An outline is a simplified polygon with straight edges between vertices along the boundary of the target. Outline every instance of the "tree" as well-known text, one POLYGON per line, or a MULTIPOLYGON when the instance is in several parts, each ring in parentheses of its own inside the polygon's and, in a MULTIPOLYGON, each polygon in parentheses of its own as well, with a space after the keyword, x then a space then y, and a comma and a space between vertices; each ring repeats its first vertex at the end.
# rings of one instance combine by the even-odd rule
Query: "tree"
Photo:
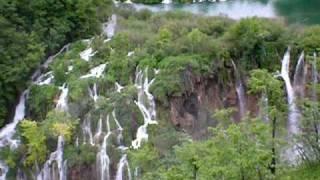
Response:
POLYGON ((29 120, 25 120, 20 123, 21 130, 21 134, 24 139, 23 140, 27 147, 27 157, 25 163, 26 166, 30 165, 34 165, 39 163, 43 163, 46 159, 47 148, 46 143, 46 137, 44 131, 38 126, 36 122, 29 120))
MULTIPOLYGON (((271 123, 272 131, 272 137, 274 142, 276 140, 276 136, 277 130, 280 126, 279 125, 283 119, 283 116, 286 108, 284 99, 284 95, 282 89, 282 82, 274 77, 272 74, 268 73, 268 71, 264 69, 259 69, 257 70, 252 70, 250 74, 250 78, 248 84, 249 88, 249 92, 255 94, 262 96, 262 101, 266 102, 264 106, 265 110, 263 119, 264 119, 269 123, 271 123)), ((273 141, 272 149, 273 155, 272 161, 270 167, 273 174, 276 170, 276 159, 277 155, 276 150, 276 145, 273 141)))

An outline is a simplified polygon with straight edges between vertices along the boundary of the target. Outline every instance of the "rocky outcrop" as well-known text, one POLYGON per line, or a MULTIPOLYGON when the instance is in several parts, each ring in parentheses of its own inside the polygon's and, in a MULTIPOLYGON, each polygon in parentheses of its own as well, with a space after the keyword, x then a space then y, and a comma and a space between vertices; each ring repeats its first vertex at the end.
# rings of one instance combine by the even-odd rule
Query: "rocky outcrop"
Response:
MULTIPOLYGON (((224 84, 220 83, 216 77, 201 77, 194 75, 189 69, 184 73, 184 77, 188 80, 185 86, 187 90, 180 96, 169 97, 170 109, 170 117, 171 121, 176 128, 187 132, 195 139, 201 139, 206 136, 207 132, 209 126, 214 126, 218 123, 212 116, 215 110, 232 107, 236 109, 235 113, 233 115, 234 121, 238 122, 240 121, 239 104, 234 82, 230 81, 224 84)), ((255 115, 258 113, 258 98, 251 95, 246 95, 246 108, 248 113, 255 115)))

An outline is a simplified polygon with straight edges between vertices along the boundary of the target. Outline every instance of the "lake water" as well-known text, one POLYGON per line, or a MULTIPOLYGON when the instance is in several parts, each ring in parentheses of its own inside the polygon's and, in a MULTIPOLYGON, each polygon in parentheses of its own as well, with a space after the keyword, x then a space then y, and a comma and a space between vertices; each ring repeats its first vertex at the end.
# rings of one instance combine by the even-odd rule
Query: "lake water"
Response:
POLYGON ((246 17, 252 17, 254 16, 272 18, 277 17, 281 17, 285 19, 288 23, 313 24, 320 24, 320 0, 228 0, 224 2, 205 2, 181 4, 177 3, 165 4, 148 5, 138 4, 132 4, 137 9, 143 9, 145 8, 155 12, 164 11, 181 10, 191 12, 197 14, 212 16, 219 15, 225 15, 230 17, 234 19, 238 19, 246 17))

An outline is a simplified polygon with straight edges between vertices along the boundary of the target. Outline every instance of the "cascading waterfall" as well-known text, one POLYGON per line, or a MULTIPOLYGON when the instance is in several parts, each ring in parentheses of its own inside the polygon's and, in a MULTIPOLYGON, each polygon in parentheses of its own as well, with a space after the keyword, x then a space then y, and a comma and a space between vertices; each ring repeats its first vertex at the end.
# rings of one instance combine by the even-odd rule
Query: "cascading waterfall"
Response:
POLYGON ((312 100, 316 102, 317 100, 317 91, 318 77, 317 62, 317 56, 315 52, 313 55, 314 59, 312 63, 312 100))
POLYGON ((69 90, 67 84, 65 83, 64 82, 63 86, 60 87, 61 93, 57 102, 56 107, 57 110, 63 111, 67 112, 68 110, 68 94, 69 90))
POLYGON ((110 129, 109 120, 109 115, 108 115, 106 120, 107 134, 104 136, 102 146, 101 145, 100 150, 97 154, 97 166, 98 174, 101 180, 109 180, 110 178, 110 167, 109 169, 110 163, 110 159, 107 153, 107 145, 108 139, 112 133, 111 133, 110 129))
POLYGON ((299 130, 298 125, 298 121, 300 114, 295 102, 295 98, 296 99, 293 87, 292 87, 289 75, 290 54, 290 49, 289 47, 285 54, 282 61, 281 74, 281 76, 285 83, 287 94, 287 99, 289 107, 288 122, 288 132, 293 135, 298 134, 299 130))
POLYGON ((148 70, 146 69, 144 73, 142 70, 138 70, 136 74, 135 85, 137 87, 138 91, 138 101, 135 101, 136 106, 137 105, 143 116, 144 122, 144 124, 139 127, 136 134, 136 139, 132 141, 132 146, 134 149, 138 149, 141 145, 142 141, 147 140, 148 138, 147 128, 149 124, 157 124, 156 117, 156 110, 155 103, 153 95, 149 92, 149 87, 151 86, 155 79, 152 79, 150 82, 148 79, 148 70))
POLYGON ((102 28, 103 30, 103 34, 108 38, 105 40, 106 42, 111 40, 111 39, 114 35, 115 34, 115 30, 117 23, 117 16, 114 14, 112 14, 112 15, 108 22, 104 23, 102 28))
POLYGON ((64 139, 62 136, 59 136, 58 139, 57 150, 51 153, 49 158, 45 163, 43 168, 37 176, 37 180, 58 180, 56 179, 62 180, 66 180, 66 169, 67 171, 66 161, 63 161, 64 140, 64 139))
POLYGON ((298 62, 296 66, 294 77, 293 85, 295 93, 295 96, 302 98, 304 97, 305 83, 306 70, 305 66, 304 57, 304 52, 302 52, 299 58, 298 62))
POLYGON ((296 92, 300 92, 300 95, 303 95, 304 91, 304 87, 302 87, 304 83, 305 79, 304 64, 304 55, 303 51, 299 58, 296 68, 294 76, 294 87, 292 87, 289 74, 290 58, 290 46, 283 57, 281 71, 281 76, 285 83, 287 95, 287 99, 289 108, 288 121, 288 136, 290 144, 291 147, 285 151, 285 158, 292 164, 297 164, 299 159, 298 159, 300 152, 299 152, 301 148, 301 143, 293 141, 294 136, 298 134, 300 132, 299 127, 299 120, 301 115, 299 110, 296 104, 296 92))
POLYGON ((83 140, 83 144, 86 144, 88 140, 88 143, 91 143, 89 144, 94 145, 93 135, 91 127, 91 120, 90 122, 91 117, 90 115, 86 118, 85 118, 82 124, 83 140))
POLYGON ((98 123, 96 133, 95 132, 94 138, 96 141, 99 140, 99 139, 102 134, 102 119, 100 116, 98 123))
POLYGON ((54 78, 53 73, 54 72, 50 71, 44 74, 39 76, 36 81, 35 84, 40 85, 38 86, 46 85, 50 84, 54 78))
POLYGON ((95 82, 92 88, 89 87, 89 96, 95 101, 93 102, 97 102, 98 98, 97 85, 95 82))
POLYGON ((98 52, 96 51, 92 51, 94 50, 90 47, 85 50, 81 52, 80 51, 80 55, 81 59, 82 59, 88 62, 89 60, 90 62, 91 57, 92 57, 98 52))
POLYGON ((162 0, 162 4, 171 4, 172 2, 172 0, 162 0))
MULTIPOLYGON (((16 127, 20 121, 24 119, 25 118, 26 100, 28 96, 29 92, 29 89, 26 89, 21 95, 19 99, 19 102, 16 107, 14 117, 12 122, 3 127, 0 131, 0 148, 10 145, 10 148, 16 148, 19 144, 19 140, 13 139, 13 137, 16 131, 16 127)), ((47 58, 45 62, 32 74, 31 79, 33 84, 42 85, 50 84, 54 78, 52 72, 48 72, 44 74, 42 74, 41 70, 46 70, 48 67, 50 63, 52 63, 55 58, 56 57, 65 51, 67 51, 70 45, 71 44, 66 44, 61 48, 59 52, 47 58)), ((0 161, 0 167, 1 171, 0 180, 5 179, 6 179, 6 174, 9 170, 7 165, 2 161, 0 161)))
POLYGON ((131 180, 131 173, 128 161, 127 160, 127 155, 125 154, 123 154, 118 165, 118 171, 117 169, 116 179, 114 180, 122 180, 124 179, 123 175, 124 169, 126 166, 128 180, 131 180))
POLYGON ((97 66, 89 70, 91 71, 87 74, 80 77, 82 79, 88 78, 92 77, 99 78, 102 76, 104 71, 106 67, 106 64, 101 64, 97 66))
POLYGON ((246 105, 245 92, 243 84, 241 78, 240 73, 235 64, 234 61, 231 61, 233 66, 236 79, 236 90, 239 103, 239 110, 240 118, 244 117, 244 116, 246 112, 246 105))
POLYGON ((2 161, 0 161, 0 167, 1 171, 0 176, 0 180, 6 180, 6 175, 9 169, 7 165, 2 161))
POLYGON ((14 139, 13 138, 14 135, 16 131, 16 127, 19 122, 24 119, 25 115, 26 101, 26 99, 28 95, 29 90, 25 90, 20 97, 18 105, 16 107, 15 111, 15 115, 12 122, 3 127, 0 132, 0 147, 3 147, 8 145, 12 148, 16 148, 18 145, 18 141, 14 139))
POLYGON ((121 90, 125 87, 121 86, 118 82, 115 82, 115 88, 118 93, 121 93, 121 90))

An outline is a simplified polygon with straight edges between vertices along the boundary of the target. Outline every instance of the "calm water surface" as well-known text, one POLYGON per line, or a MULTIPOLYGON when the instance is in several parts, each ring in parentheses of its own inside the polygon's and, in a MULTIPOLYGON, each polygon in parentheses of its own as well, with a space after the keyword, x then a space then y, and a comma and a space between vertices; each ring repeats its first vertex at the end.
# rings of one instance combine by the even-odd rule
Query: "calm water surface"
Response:
POLYGON ((246 17, 252 17, 254 16, 271 18, 278 17, 282 17, 290 23, 311 24, 320 24, 320 0, 229 0, 225 2, 204 2, 200 3, 180 4, 175 3, 169 4, 144 5, 140 4, 133 4, 134 7, 138 9, 143 9, 145 8, 155 12, 165 11, 180 10, 191 12, 197 14, 201 14, 210 16, 219 15, 225 15, 235 19, 238 19, 246 17))

